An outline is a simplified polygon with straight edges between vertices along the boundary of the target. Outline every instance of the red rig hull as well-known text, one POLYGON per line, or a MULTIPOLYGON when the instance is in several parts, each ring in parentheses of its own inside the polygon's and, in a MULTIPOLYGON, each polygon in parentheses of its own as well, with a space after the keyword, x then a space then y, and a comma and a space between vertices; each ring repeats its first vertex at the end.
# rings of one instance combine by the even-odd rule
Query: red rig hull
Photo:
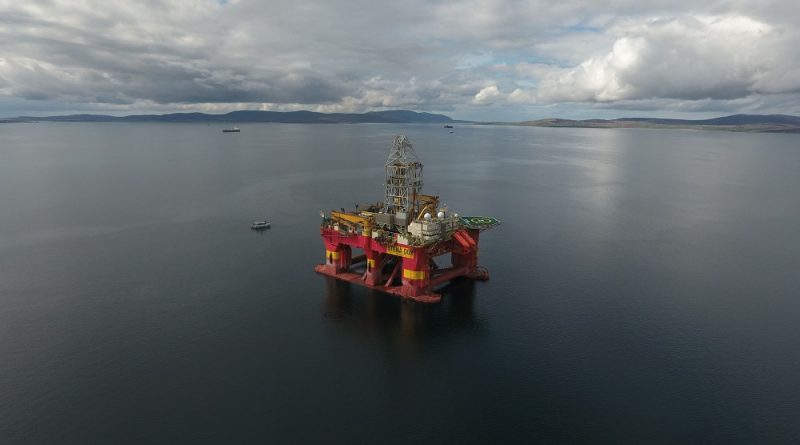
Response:
POLYGON ((367 234, 347 233, 328 227, 322 227, 321 233, 326 249, 325 263, 315 266, 316 272, 341 280, 364 286, 368 288, 398 296, 404 299, 422 303, 437 303, 441 301, 441 295, 434 291, 451 280, 460 277, 481 280, 488 280, 488 270, 477 265, 479 230, 460 229, 455 237, 426 246, 409 246, 401 244, 382 244, 367 234), (440 269, 433 258, 449 254, 452 266, 440 269), (353 249, 362 249, 363 255, 353 256, 353 249))

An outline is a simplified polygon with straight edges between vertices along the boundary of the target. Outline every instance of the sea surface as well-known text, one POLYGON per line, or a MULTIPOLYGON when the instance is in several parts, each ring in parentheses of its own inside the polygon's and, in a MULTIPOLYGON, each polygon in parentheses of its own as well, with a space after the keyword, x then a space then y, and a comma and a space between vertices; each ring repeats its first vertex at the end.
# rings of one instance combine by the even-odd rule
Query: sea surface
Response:
POLYGON ((220 125, 141 123, 0 124, 0 444, 344 443, 763 444, 800 442, 800 136, 680 130, 537 128, 456 125, 453 134, 437 125, 352 125, 250 124, 238 134, 222 134, 220 125), (441 305, 423 306, 317 275, 312 268, 324 259, 319 212, 382 199, 383 166, 394 134, 407 134, 424 164, 425 188, 461 215, 494 215, 504 224, 481 235, 480 263, 491 271, 489 282, 457 281, 445 290, 441 305), (273 229, 259 233, 248 229, 252 219, 271 219, 273 229))

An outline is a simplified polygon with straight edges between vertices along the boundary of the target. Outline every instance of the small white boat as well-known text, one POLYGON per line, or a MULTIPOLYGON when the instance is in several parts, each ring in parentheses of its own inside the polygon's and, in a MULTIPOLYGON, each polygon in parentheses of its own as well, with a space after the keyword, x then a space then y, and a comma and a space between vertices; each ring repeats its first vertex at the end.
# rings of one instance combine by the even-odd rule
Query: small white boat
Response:
POLYGON ((270 223, 266 221, 254 221, 253 223, 252 221, 250 228, 253 230, 258 230, 269 229, 270 227, 270 223))
POLYGON ((240 130, 238 127, 235 127, 231 128, 227 128, 222 130, 223 133, 236 132, 240 132, 240 130))

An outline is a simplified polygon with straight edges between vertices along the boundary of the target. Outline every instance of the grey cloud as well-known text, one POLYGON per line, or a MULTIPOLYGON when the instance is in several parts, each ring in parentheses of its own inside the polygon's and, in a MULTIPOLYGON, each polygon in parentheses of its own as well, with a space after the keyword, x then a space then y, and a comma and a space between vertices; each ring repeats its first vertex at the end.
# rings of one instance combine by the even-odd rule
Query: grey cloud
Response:
POLYGON ((800 64, 792 49, 799 42, 788 14, 799 8, 789 0, 774 2, 768 7, 747 2, 723 2, 705 7, 688 0, 645 2, 629 0, 612 0, 601 5, 583 1, 558 2, 499 0, 377 2, 364 0, 276 2, 232 1, 227 4, 211 0, 73 2, 65 0, 14 2, 0 0, 0 101, 22 98, 124 109, 210 109, 223 111, 225 107, 349 111, 402 107, 433 111, 454 110, 466 113, 512 106, 527 112, 525 105, 564 101, 625 107, 638 101, 652 103, 660 97, 672 102, 714 100, 721 108, 747 105, 730 99, 787 94, 798 89, 800 64), (766 31, 746 31, 752 23, 743 22, 724 32, 702 21, 708 18, 740 17, 762 25, 766 31))

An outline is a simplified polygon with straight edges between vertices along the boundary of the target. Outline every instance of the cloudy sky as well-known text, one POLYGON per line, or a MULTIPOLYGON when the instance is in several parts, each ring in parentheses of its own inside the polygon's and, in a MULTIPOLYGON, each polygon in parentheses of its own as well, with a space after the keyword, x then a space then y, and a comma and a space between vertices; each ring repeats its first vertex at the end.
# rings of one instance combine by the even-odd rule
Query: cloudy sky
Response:
POLYGON ((703 1, 692 0, 524 1, 488 0, 455 1, 301 0, 264 1, 248 0, 102 0, 0 0, 0 116, 65 114, 75 112, 123 114, 183 111, 225 112, 237 109, 298 110, 357 112, 385 109, 406 109, 444 113, 457 118, 484 120, 519 120, 549 117, 583 118, 633 116, 704 117, 735 113, 800 113, 800 4, 797 0, 703 1))

